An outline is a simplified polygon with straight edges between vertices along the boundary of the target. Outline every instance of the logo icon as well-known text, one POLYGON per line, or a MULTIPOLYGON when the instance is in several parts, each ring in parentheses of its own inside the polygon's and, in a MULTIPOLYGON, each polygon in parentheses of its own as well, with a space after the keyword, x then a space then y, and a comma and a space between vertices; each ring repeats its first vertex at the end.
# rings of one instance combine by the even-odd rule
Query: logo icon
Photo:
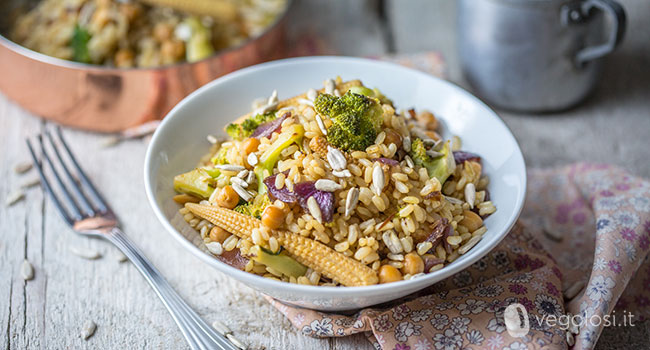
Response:
POLYGON ((523 337, 529 332, 530 328, 530 324, 528 314, 525 307, 522 304, 516 303, 510 305, 505 309, 504 314, 504 320, 507 331, 509 335, 516 338, 523 337))

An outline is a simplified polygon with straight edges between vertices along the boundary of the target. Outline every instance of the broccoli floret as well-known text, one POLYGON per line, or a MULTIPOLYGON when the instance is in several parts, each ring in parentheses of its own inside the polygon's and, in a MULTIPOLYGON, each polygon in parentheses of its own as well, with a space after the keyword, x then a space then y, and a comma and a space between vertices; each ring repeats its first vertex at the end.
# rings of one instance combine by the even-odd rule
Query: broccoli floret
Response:
POLYGON ((314 102, 315 109, 319 114, 327 116, 332 120, 332 125, 328 128, 327 137, 328 142, 338 148, 345 150, 365 150, 369 145, 373 144, 377 134, 381 128, 383 110, 378 100, 355 92, 348 91, 344 96, 338 97, 327 94, 320 94, 314 102))
POLYGON ((258 218, 256 219, 261 219, 262 214, 267 207, 272 204, 269 198, 266 194, 261 194, 256 197, 253 202, 244 203, 236 206, 233 210, 242 214, 252 216, 258 218))
POLYGON ((286 131, 284 130, 274 142, 264 152, 259 158, 259 162, 254 170, 258 180, 258 193, 262 194, 266 192, 266 187, 263 182, 263 179, 273 174, 273 169, 284 149, 295 143, 299 145, 301 144, 304 133, 304 129, 302 125, 298 124, 293 124, 288 126, 286 131))
POLYGON ((446 142, 441 152, 441 156, 434 158, 430 157, 426 152, 427 151, 422 140, 417 138, 412 141, 411 150, 409 154, 413 160, 415 164, 426 168, 430 178, 436 177, 442 185, 450 175, 454 172, 456 164, 451 150, 449 141, 446 142))
POLYGON ((226 128, 228 135, 235 140, 242 140, 247 137, 248 137, 262 124, 272 120, 276 118, 275 111, 270 111, 263 114, 258 114, 249 118, 245 120, 240 124, 234 123, 229 124, 226 128))

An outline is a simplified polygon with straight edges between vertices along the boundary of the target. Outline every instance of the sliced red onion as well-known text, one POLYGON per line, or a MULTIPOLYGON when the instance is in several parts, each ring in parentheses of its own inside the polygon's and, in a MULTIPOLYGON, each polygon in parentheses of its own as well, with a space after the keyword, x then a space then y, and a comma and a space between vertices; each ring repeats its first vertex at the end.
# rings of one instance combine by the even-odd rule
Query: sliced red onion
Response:
POLYGON ((281 128, 282 122, 292 114, 290 112, 286 112, 281 116, 277 118, 259 125, 252 134, 251 137, 259 138, 266 137, 270 136, 273 132, 281 128))
POLYGON ((373 159, 373 161, 377 161, 384 164, 388 165, 393 166, 399 165, 399 162, 396 160, 390 158, 386 158, 380 157, 382 158, 377 158, 373 159))
POLYGON ((331 222, 333 218, 335 201, 334 194, 331 192, 317 190, 315 186, 315 182, 310 181, 308 182, 302 182, 294 185, 294 190, 300 205, 305 211, 309 212, 307 201, 309 197, 314 197, 321 211, 323 222, 331 222))
MULTIPOLYGON (((278 174, 277 174, 266 177, 263 181, 272 197, 286 203, 295 203, 298 199, 295 193, 291 191, 285 186, 279 189, 275 186, 275 181, 278 174)), ((287 171, 285 175, 289 172, 287 171)))
POLYGON ((470 152, 462 151, 453 151, 453 154, 455 161, 456 164, 460 164, 465 162, 466 161, 475 161, 480 162, 482 158, 478 155, 470 152))

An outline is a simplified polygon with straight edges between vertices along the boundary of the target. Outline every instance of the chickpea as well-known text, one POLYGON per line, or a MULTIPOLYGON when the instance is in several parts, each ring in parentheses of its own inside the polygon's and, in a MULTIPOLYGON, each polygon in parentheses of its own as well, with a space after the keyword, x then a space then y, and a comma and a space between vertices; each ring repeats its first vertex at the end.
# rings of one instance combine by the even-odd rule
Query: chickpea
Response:
POLYGON ((219 206, 224 208, 233 209, 238 204, 239 200, 239 196, 234 189, 230 186, 226 186, 220 189, 215 189, 218 191, 216 201, 219 206))
POLYGON ((114 60, 115 60, 115 64, 117 67, 126 68, 133 67, 134 63, 134 56, 133 52, 129 49, 121 49, 116 52, 114 60))
POLYGON ((379 270, 379 283, 381 284, 394 282, 402 280, 402 275, 398 269, 390 265, 382 265, 379 270))
POLYGON ((401 147, 402 143, 402 139, 401 135, 391 128, 387 128, 385 131, 386 136, 385 139, 384 143, 387 145, 394 144, 399 148, 401 147))
POLYGON ((464 218, 459 222, 460 225, 465 226, 468 230, 469 232, 473 232, 479 228, 483 225, 483 222, 480 216, 473 212, 474 211, 465 210, 463 213, 464 218))
POLYGON ((260 140, 256 138, 252 137, 245 140, 244 140, 241 146, 243 150, 247 155, 253 152, 257 151, 258 148, 260 144, 260 140))
POLYGON ((424 271, 424 263, 421 257, 414 252, 406 254, 404 261, 404 266, 401 271, 405 274, 416 275, 414 274, 420 273, 424 271))
POLYGON ((227 237, 228 238, 230 235, 230 233, 220 227, 216 226, 211 229, 209 233, 209 237, 211 241, 216 242, 223 243, 227 237))
POLYGON ((416 116, 417 121, 428 130, 436 130, 438 127, 438 122, 435 116, 430 112, 425 110, 420 112, 416 116))
POLYGON ((164 23, 158 22, 160 23, 156 23, 153 29, 153 37, 161 43, 166 41, 172 37, 173 28, 170 24, 164 23))
POLYGON ((180 59, 184 55, 185 49, 184 42, 177 40, 167 40, 162 43, 161 48, 161 52, 163 59, 166 63, 173 63, 180 59))
POLYGON ((268 206, 264 211, 261 219, 263 225, 271 229, 277 229, 283 224, 285 216, 285 212, 281 209, 275 206, 268 206))
POLYGON ((129 22, 131 22, 139 15, 140 11, 140 7, 134 4, 128 3, 121 3, 119 8, 119 12, 125 17, 126 17, 129 22))

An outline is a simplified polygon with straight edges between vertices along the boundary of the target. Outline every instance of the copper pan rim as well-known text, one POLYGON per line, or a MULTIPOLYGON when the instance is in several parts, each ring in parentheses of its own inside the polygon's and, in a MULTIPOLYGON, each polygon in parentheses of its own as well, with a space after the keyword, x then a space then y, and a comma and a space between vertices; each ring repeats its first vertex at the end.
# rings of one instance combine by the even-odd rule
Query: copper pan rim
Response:
POLYGON ((61 59, 38 52, 25 47, 11 40, 0 32, 0 44, 20 55, 38 61, 48 64, 60 67, 74 69, 103 71, 108 73, 113 72, 144 71, 157 71, 196 64, 236 51, 254 42, 263 37, 268 33, 273 31, 282 24, 287 16, 290 9, 293 4, 293 0, 286 0, 287 2, 284 9, 266 29, 258 34, 243 41, 240 44, 222 49, 207 57, 201 60, 193 62, 184 62, 154 67, 139 68, 141 67, 122 68, 93 64, 84 63, 68 60, 61 59))

